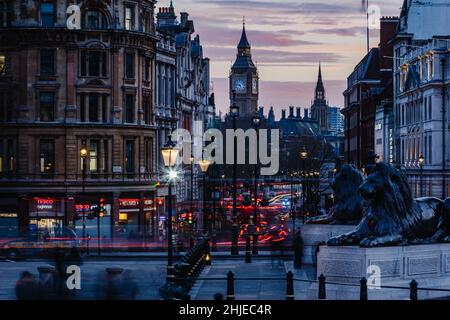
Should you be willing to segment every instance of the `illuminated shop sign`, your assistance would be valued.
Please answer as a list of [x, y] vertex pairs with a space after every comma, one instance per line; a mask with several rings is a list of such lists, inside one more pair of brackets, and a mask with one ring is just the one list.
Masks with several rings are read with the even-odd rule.
[[35, 198], [36, 204], [37, 209], [42, 210], [51, 210], [53, 209], [54, 201], [53, 199], [47, 199]]
[[119, 202], [120, 202], [120, 206], [128, 207], [137, 206], [139, 205], [139, 199], [120, 199]]
[[75, 210], [78, 212], [86, 212], [91, 211], [98, 207], [98, 205], [96, 204], [76, 204], [75, 206]]
[[0, 213], [0, 218], [17, 218], [18, 216], [18, 214], [16, 213]]
[[[138, 199], [119, 199], [120, 206], [125, 207], [134, 207], [139, 206], [140, 202], [140, 200]], [[153, 200], [151, 199], [144, 199], [144, 206], [149, 206], [153, 205]]]

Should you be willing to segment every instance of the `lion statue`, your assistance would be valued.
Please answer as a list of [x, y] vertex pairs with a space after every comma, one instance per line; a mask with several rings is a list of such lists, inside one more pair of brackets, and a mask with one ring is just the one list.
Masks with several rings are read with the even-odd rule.
[[425, 198], [413, 199], [406, 177], [403, 173], [392, 166], [384, 163], [377, 163], [368, 170], [369, 174], [364, 183], [360, 186], [359, 190], [366, 203], [363, 219], [353, 232], [329, 239], [327, 243], [329, 246], [358, 245], [362, 247], [372, 247], [396, 245], [419, 244], [438, 242], [450, 242], [450, 198], [445, 201], [435, 198]]
[[354, 166], [349, 164], [345, 164], [336, 176], [331, 185], [334, 192], [334, 205], [331, 209], [328, 215], [318, 217], [308, 220], [308, 223], [313, 224], [353, 225], [357, 225], [361, 220], [363, 209], [364, 201], [359, 192], [358, 191], [359, 186], [363, 183], [363, 176], [359, 170]]

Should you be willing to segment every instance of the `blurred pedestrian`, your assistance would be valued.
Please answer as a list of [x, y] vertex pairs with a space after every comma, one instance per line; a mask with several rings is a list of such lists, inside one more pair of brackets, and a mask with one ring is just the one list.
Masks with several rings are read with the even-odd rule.
[[82, 259], [79, 250], [76, 246], [72, 246], [71, 250], [68, 257], [67, 256], [67, 261], [69, 265], [74, 265], [81, 266], [82, 264]]
[[121, 290], [123, 294], [122, 297], [123, 299], [132, 300], [136, 300], [136, 298], [139, 292], [139, 289], [137, 283], [132, 279], [131, 272], [130, 270], [125, 270], [122, 277], [121, 281], [122, 285], [120, 286], [124, 289]]
[[23, 271], [19, 279], [16, 283], [16, 289], [15, 287], [16, 295], [17, 300], [38, 300], [42, 298], [42, 289], [39, 281], [28, 271]]
[[55, 265], [55, 275], [54, 275], [56, 291], [58, 298], [63, 298], [65, 284], [66, 276], [67, 276], [66, 271], [66, 256], [64, 252], [61, 248], [59, 248], [59, 247], [55, 249], [54, 259]]
[[301, 234], [301, 229], [297, 229], [295, 232], [294, 237], [294, 267], [298, 269], [300, 269], [302, 265], [303, 245], [303, 240]]
[[274, 241], [272, 238], [271, 245], [271, 263], [272, 269], [274, 265], [274, 261], [276, 261], [278, 266], [283, 264], [282, 263], [281, 257], [282, 255], [282, 250], [281, 245], [279, 241]]

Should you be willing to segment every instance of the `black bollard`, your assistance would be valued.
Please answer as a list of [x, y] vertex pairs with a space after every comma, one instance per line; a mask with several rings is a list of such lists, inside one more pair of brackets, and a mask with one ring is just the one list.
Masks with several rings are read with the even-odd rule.
[[303, 241], [300, 234], [298, 233], [295, 238], [294, 249], [294, 268], [299, 269], [300, 269], [302, 265], [303, 245]]
[[319, 287], [318, 298], [319, 300], [323, 300], [326, 299], [326, 287], [325, 283], [326, 277], [322, 274], [321, 274], [318, 279], [319, 281]]
[[367, 280], [364, 276], [360, 281], [360, 300], [366, 301], [367, 299], [368, 301], [368, 293], [367, 284]]
[[247, 236], [246, 239], [246, 247], [245, 262], [247, 263], [251, 263], [251, 255], [250, 240], [250, 236]]
[[234, 292], [234, 273], [231, 271], [230, 270], [227, 274], [227, 294], [226, 299], [229, 300], [233, 300], [235, 299]]
[[412, 280], [410, 284], [410, 300], [416, 301], [417, 299], [418, 301], [418, 283], [414, 280]]
[[294, 274], [290, 271], [289, 271], [286, 276], [287, 283], [286, 290], [286, 300], [294, 300], [294, 285], [293, 280]]

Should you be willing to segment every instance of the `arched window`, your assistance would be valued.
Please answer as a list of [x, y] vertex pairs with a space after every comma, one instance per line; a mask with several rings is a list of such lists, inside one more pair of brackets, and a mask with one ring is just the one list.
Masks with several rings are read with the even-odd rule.
[[108, 28], [108, 22], [106, 17], [101, 11], [93, 9], [88, 9], [90, 10], [86, 10], [83, 16], [83, 28], [90, 29], [104, 29]]

